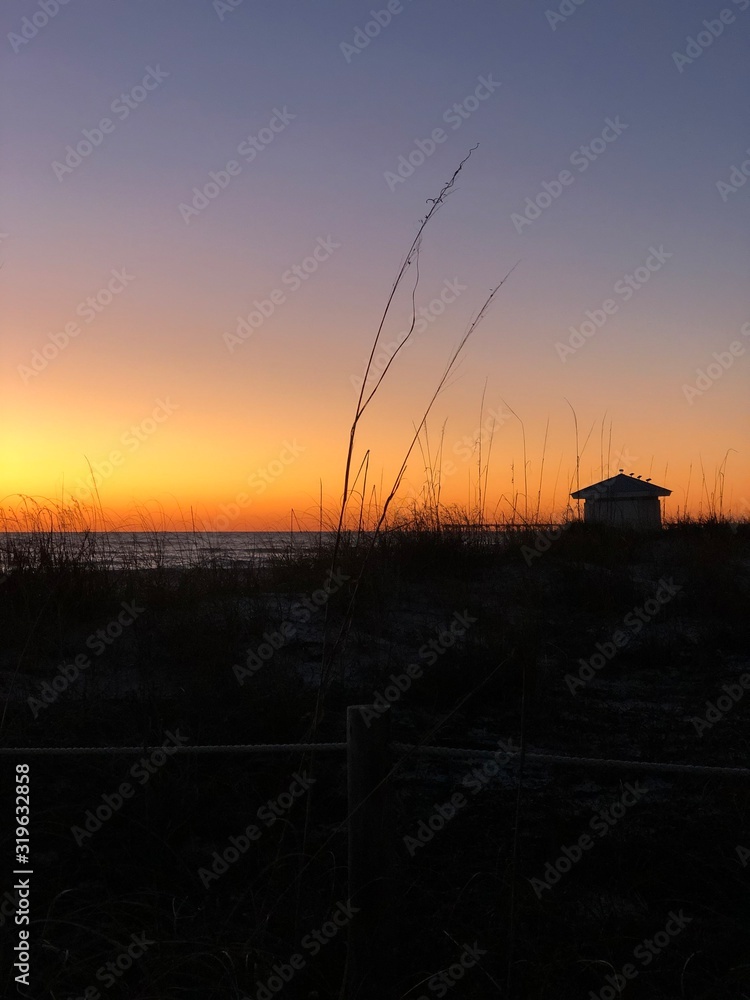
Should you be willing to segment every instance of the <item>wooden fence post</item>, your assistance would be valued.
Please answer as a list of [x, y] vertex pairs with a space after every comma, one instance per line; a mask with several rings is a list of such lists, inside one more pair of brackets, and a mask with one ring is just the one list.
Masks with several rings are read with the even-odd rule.
[[347, 962], [345, 980], [346, 996], [364, 1000], [383, 996], [377, 985], [381, 982], [384, 957], [376, 945], [378, 935], [382, 933], [386, 902], [386, 859], [390, 833], [389, 814], [389, 783], [384, 780], [390, 768], [388, 745], [390, 730], [390, 712], [381, 714], [369, 705], [347, 707], [348, 851], [349, 900], [358, 910], [349, 924]]

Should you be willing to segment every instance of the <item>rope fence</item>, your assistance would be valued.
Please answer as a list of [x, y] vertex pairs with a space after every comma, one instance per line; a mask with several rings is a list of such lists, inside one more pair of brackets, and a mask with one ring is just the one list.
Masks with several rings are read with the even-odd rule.
[[[729, 775], [737, 777], [750, 777], [750, 768], [665, 762], [586, 757], [526, 751], [525, 762], [576, 767], [605, 768], [702, 775]], [[349, 746], [346, 742], [176, 746], [167, 748], [169, 755], [194, 753], [199, 754], [268, 754], [304, 751], [331, 752], [345, 752]], [[165, 747], [127, 746], [103, 746], [99, 747], [0, 747], [0, 755], [87, 755], [152, 753]], [[521, 751], [507, 752], [480, 747], [462, 748], [397, 743], [389, 743], [390, 749], [409, 755], [416, 754], [450, 758], [493, 759], [501, 754], [512, 759], [521, 757]]]
[[346, 742], [213, 745], [64, 747], [0, 747], [0, 756], [64, 756], [142, 754], [160, 750], [169, 754], [227, 754], [269, 755], [300, 752], [345, 753], [347, 774], [347, 812], [345, 820], [336, 829], [347, 828], [347, 869], [348, 899], [356, 902], [358, 917], [348, 928], [348, 945], [345, 977], [348, 995], [363, 995], [362, 987], [368, 980], [372, 943], [394, 904], [386, 890], [387, 855], [386, 845], [392, 832], [389, 827], [390, 805], [389, 780], [397, 768], [391, 768], [392, 754], [402, 755], [400, 763], [412, 756], [478, 760], [503, 758], [537, 764], [578, 768], [620, 769], [694, 775], [749, 777], [750, 768], [572, 756], [540, 751], [508, 751], [479, 746], [465, 748], [402, 743], [390, 740], [390, 719], [387, 714], [374, 728], [366, 724], [362, 709], [371, 706], [349, 705], [346, 714]]
[[175, 746], [166, 748], [162, 745], [157, 747], [135, 746], [116, 747], [112, 746], [96, 747], [36, 747], [0, 748], [0, 755], [26, 754], [37, 755], [79, 755], [152, 753], [158, 750], [166, 750], [170, 755], [192, 753], [224, 753], [228, 754], [241, 753], [250, 754], [283, 753], [301, 750], [334, 751], [346, 751], [348, 744], [344, 743], [315, 743], [261, 744], [235, 745]]
[[[695, 774], [730, 774], [735, 776], [750, 777], [750, 769], [746, 768], [662, 762], [656, 762], [602, 758], [592, 758], [526, 751], [525, 758], [526, 762], [561, 764], [576, 767], [599, 767]], [[399, 752], [419, 752], [440, 757], [486, 758], [491, 759], [500, 756], [515, 758], [521, 758], [521, 752], [509, 752], [479, 748], [455, 748], [419, 745], [413, 747], [405, 744], [397, 743], [390, 745]]]

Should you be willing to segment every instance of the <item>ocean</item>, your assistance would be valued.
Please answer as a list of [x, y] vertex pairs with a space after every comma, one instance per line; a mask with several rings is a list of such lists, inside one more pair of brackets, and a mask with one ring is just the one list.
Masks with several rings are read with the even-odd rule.
[[149, 532], [6, 532], [0, 535], [0, 568], [4, 573], [19, 563], [19, 557], [26, 553], [32, 565], [45, 562], [45, 552], [53, 565], [63, 560], [90, 561], [115, 569], [138, 568], [184, 568], [211, 563], [229, 567], [253, 564], [268, 564], [272, 559], [313, 551], [334, 535], [330, 532], [294, 531], [250, 532]]

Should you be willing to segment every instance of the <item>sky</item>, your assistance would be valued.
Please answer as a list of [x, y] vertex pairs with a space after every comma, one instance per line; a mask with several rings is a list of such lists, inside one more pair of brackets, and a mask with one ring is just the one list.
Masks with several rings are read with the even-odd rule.
[[398, 498], [419, 501], [430, 475], [441, 475], [441, 503], [476, 506], [480, 436], [486, 518], [561, 516], [572, 491], [623, 469], [673, 490], [664, 511], [698, 513], [722, 492], [724, 512], [750, 510], [748, 449], [750, 128], [749, 0], [626, 0], [505, 0], [399, 0], [371, 3], [294, 0], [6, 0], [3, 11], [0, 279], [3, 289], [0, 407], [0, 505], [8, 511], [25, 495], [53, 504], [97, 502], [122, 527], [150, 518], [165, 524], [254, 531], [318, 522], [320, 501], [330, 516], [340, 502], [347, 443], [364, 367], [396, 274], [431, 203], [471, 149], [454, 186], [424, 232], [418, 263], [409, 267], [384, 325], [377, 376], [410, 326], [412, 301], [421, 322], [394, 361], [356, 430], [354, 470], [368, 454], [367, 500], [386, 496], [449, 359], [491, 290], [510, 272], [430, 411], [420, 444], [411, 453]]

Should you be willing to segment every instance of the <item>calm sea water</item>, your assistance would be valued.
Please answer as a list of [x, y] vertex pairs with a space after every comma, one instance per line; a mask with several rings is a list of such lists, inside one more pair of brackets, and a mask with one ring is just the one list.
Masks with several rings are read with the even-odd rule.
[[209, 560], [227, 566], [266, 563], [277, 557], [316, 550], [321, 541], [325, 544], [331, 532], [284, 532], [93, 532], [89, 533], [61, 532], [39, 534], [25, 533], [6, 533], [0, 536], [0, 563], [5, 571], [14, 562], [10, 553], [28, 551], [32, 557], [45, 545], [55, 554], [73, 558], [90, 559], [113, 568], [154, 568], [158, 566], [177, 568], [203, 564]]

